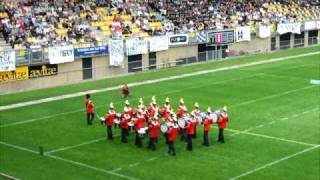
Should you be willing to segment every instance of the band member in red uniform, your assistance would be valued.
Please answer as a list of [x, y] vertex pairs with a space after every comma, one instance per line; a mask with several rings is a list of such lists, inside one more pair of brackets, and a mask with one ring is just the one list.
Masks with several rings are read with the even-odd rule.
[[130, 107], [130, 103], [129, 100], [127, 100], [125, 101], [124, 114], [129, 114], [131, 118], [133, 111], [134, 110]]
[[148, 112], [148, 116], [150, 117], [154, 117], [155, 114], [159, 113], [159, 109], [157, 105], [155, 96], [153, 96], [152, 99], [152, 101], [149, 106], [147, 110]]
[[148, 148], [154, 150], [156, 150], [156, 143], [158, 136], [158, 134], [160, 130], [160, 125], [157, 120], [157, 119], [156, 115], [151, 121], [150, 125], [149, 123], [149, 128], [148, 128], [150, 136], [149, 139], [149, 143]]
[[90, 94], [86, 94], [85, 99], [86, 112], [87, 116], [87, 123], [88, 125], [92, 125], [92, 124], [94, 117], [94, 105], [90, 98]]
[[128, 114], [124, 114], [124, 116], [122, 118], [120, 122], [121, 128], [121, 140], [123, 143], [127, 143], [128, 141], [128, 134], [129, 136], [128, 128], [129, 126], [128, 125], [130, 117]]
[[167, 133], [168, 135], [168, 154], [174, 156], [176, 156], [175, 146], [174, 144], [176, 140], [176, 136], [178, 131], [178, 125], [176, 123], [170, 122], [169, 123], [169, 128]]
[[209, 133], [211, 129], [211, 125], [213, 121], [211, 115], [210, 117], [211, 110], [210, 106], [207, 110], [207, 113], [205, 118], [203, 122], [203, 132], [204, 130], [203, 137], [203, 145], [205, 146], [209, 146], [208, 133]]
[[[194, 114], [194, 116], [198, 122], [199, 119], [197, 118], [200, 118], [200, 114], [201, 112], [199, 106], [200, 105], [196, 102], [194, 106], [195, 107], [193, 111], [192, 110], [192, 114]], [[195, 129], [194, 133], [193, 138], [196, 138], [197, 137], [197, 133], [196, 128], [197, 128], [197, 124], [196, 123], [194, 127]]]
[[105, 124], [107, 127], [107, 138], [111, 140], [112, 139], [113, 139], [112, 131], [112, 127], [114, 123], [114, 119], [115, 120], [117, 115], [116, 114], [116, 113], [114, 109], [113, 103], [110, 103], [109, 110], [107, 114], [105, 116]]
[[193, 113], [191, 113], [191, 115], [190, 119], [187, 123], [186, 127], [187, 135], [187, 150], [188, 150], [192, 151], [193, 147], [192, 146], [192, 139], [194, 135], [195, 131], [195, 125], [197, 122], [197, 121]]
[[165, 101], [165, 103], [162, 109], [161, 115], [164, 117], [169, 116], [171, 111], [172, 111], [172, 106], [171, 106], [169, 97], [167, 97]]
[[124, 84], [121, 89], [121, 95], [124, 99], [125, 98], [130, 96], [129, 87], [128, 88], [127, 84]]
[[137, 116], [137, 120], [135, 122], [135, 126], [136, 136], [135, 145], [138, 147], [142, 147], [142, 138], [139, 134], [139, 130], [142, 128], [145, 128], [145, 119], [143, 115], [142, 116], [142, 111], [139, 111]]
[[178, 118], [181, 118], [185, 116], [187, 112], [187, 109], [184, 103], [184, 101], [181, 97], [178, 110], [177, 115]]
[[224, 128], [226, 128], [228, 123], [229, 119], [227, 112], [227, 108], [228, 107], [224, 106], [223, 110], [218, 120], [219, 133], [218, 138], [218, 142], [222, 143], [226, 142], [224, 140]]

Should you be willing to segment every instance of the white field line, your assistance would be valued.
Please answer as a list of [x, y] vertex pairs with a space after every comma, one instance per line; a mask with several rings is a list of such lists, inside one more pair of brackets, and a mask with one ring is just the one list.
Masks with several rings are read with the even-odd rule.
[[[105, 140], [107, 141], [107, 137], [102, 137], [104, 138], [100, 138], [84, 142], [79, 144], [68, 146], [66, 146], [61, 148], [55, 149], [44, 153], [46, 154], [50, 154], [62, 151], [76, 148], [82, 146], [86, 145], [91, 144]], [[118, 134], [113, 136], [115, 139], [115, 137], [119, 137], [120, 135]]]
[[236, 176], [232, 178], [229, 179], [231, 180], [235, 180], [246, 176], [254, 173], [258, 171], [262, 170], [266, 168], [274, 165], [287, 160], [291, 158], [295, 157], [307, 152], [315, 149], [320, 147], [320, 145], [316, 145], [318, 146], [314, 146], [303, 150], [298, 152], [284, 157], [275, 161], [269, 163], [262, 166], [246, 172], [237, 176]]
[[[264, 74], [259, 73], [257, 74], [256, 74], [244, 77], [231, 79], [227, 80], [219, 81], [201, 86], [185, 88], [177, 89], [178, 90], [166, 91], [165, 93], [161, 93], [158, 95], [167, 95], [173, 93], [175, 93], [187, 90], [201, 88], [199, 87], [204, 87], [210, 85], [214, 85], [221, 84], [232, 81], [236, 81], [244, 79], [252, 78], [253, 77], [261, 76]], [[48, 116], [44, 116], [39, 118], [35, 118], [23, 121], [15, 122], [2, 125], [0, 125], [0, 128], [13, 126], [23, 124], [37, 121], [55, 117], [63, 115], [66, 115], [80, 112], [84, 112], [84, 109], [82, 108], [77, 110], [67, 112], [59, 113]], [[100, 106], [96, 106], [96, 110], [98, 108], [104, 107], [107, 105], [102, 105]], [[123, 103], [123, 101], [119, 101], [114, 103], [115, 104]], [[152, 97], [148, 95], [149, 96], [145, 96], [141, 97], [141, 98]], [[136, 99], [130, 99], [133, 100], [137, 100], [140, 98], [134, 98]]]
[[121, 168], [116, 168], [118, 169], [111, 170], [111, 172], [115, 172], [120, 171], [123, 169]]
[[[48, 154], [43, 157], [48, 157], [54, 159], [69, 163], [70, 164], [71, 164], [83, 167], [100, 172], [102, 172], [106, 174], [112, 175], [126, 179], [132, 180], [136, 180], [137, 179], [129, 176], [128, 176], [117, 173], [116, 172], [108, 171], [104, 169], [99, 168], [83, 163], [79, 162], [64, 158]], [[15, 145], [0, 141], [0, 144], [5, 145], [5, 146], [20, 150], [28, 152], [35, 154], [39, 154], [39, 152], [29, 149], [19, 146]]]
[[[230, 135], [230, 136], [234, 136], [242, 133], [243, 132], [247, 132], [255, 129], [264, 127], [267, 124], [275, 124], [276, 122], [276, 121], [272, 121], [272, 122], [261, 124], [254, 127], [251, 127], [242, 131], [237, 132]], [[291, 117], [294, 118], [298, 117], [300, 115], [304, 114], [318, 110], [318, 108], [315, 108], [308, 110], [301, 112], [302, 113], [292, 115]], [[284, 118], [280, 118], [278, 121], [282, 121], [290, 119], [287, 117], [282, 117]], [[295, 116], [296, 115], [298, 116]]]
[[129, 167], [133, 167], [139, 165], [141, 163], [138, 162], [136, 163], [130, 164]]
[[1, 176], [7, 179], [16, 180], [20, 180], [20, 179], [6, 174], [1, 172], [0, 173], [0, 178]]
[[246, 132], [239, 130], [232, 129], [226, 128], [225, 130], [232, 132], [235, 132], [239, 134], [251, 135], [253, 136], [260, 137], [268, 139], [271, 139], [281, 141], [292, 143], [299, 144], [307, 146], [317, 146], [317, 144], [314, 144], [302, 142], [293, 140], [287, 139], [276, 137], [260, 134], [250, 132]]
[[270, 99], [281, 96], [296, 92], [303, 90], [308, 89], [315, 87], [316, 87], [318, 86], [311, 85], [310, 86], [306, 86], [301, 88], [295, 89], [288, 91], [275, 94], [252, 100], [241, 103], [231, 106], [229, 107], [235, 107], [251, 104], [256, 102]]
[[[129, 87], [133, 87], [148, 84], [158, 83], [159, 82], [172, 80], [179, 79], [187, 77], [199, 75], [228, 70], [237, 69], [245, 67], [253, 66], [262, 64], [266, 64], [276, 62], [297, 58], [315, 55], [320, 54], [320, 52], [313, 52], [311, 53], [307, 53], [299, 55], [290, 56], [270, 59], [271, 60], [264, 60], [256, 62], [247, 63], [239, 65], [235, 65], [231, 66], [208, 70], [198, 71], [196, 72], [173, 76], [162, 78], [152, 80], [148, 80], [139, 82], [131, 83], [128, 84]], [[106, 88], [86, 91], [74, 93], [63, 95], [52, 97], [24, 102], [13, 104], [2, 106], [0, 106], [0, 111], [5, 110], [28, 106], [38, 104], [54, 101], [70, 98], [76, 97], [83, 96], [86, 94], [92, 94], [110, 91], [115, 90], [121, 89], [121, 85], [120, 85], [118, 86], [117, 86]]]

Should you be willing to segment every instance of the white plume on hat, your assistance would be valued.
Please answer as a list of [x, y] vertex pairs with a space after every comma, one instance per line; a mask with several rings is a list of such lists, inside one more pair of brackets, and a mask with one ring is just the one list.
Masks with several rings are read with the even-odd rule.
[[227, 106], [224, 106], [223, 109], [223, 111], [227, 112]]
[[113, 109], [114, 107], [113, 103], [111, 102], [109, 106], [109, 107]]
[[184, 99], [182, 97], [180, 100], [181, 105], [182, 104], [184, 104]]
[[129, 100], [126, 100], [125, 103], [126, 105], [130, 105]]
[[169, 97], [167, 97], [165, 101], [165, 102], [169, 103], [170, 101]]
[[199, 108], [199, 105], [197, 101], [194, 105], [195, 107]]

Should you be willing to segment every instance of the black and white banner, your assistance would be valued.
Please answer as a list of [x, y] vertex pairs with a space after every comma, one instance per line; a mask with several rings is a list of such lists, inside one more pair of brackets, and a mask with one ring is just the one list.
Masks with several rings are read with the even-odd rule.
[[189, 41], [189, 37], [188, 34], [177, 34], [173, 35], [170, 35], [169, 38], [169, 44], [170, 46], [183, 45], [187, 45]]
[[14, 71], [16, 69], [15, 62], [15, 51], [2, 51], [4, 52], [0, 52], [0, 72], [9, 71]]
[[48, 55], [50, 64], [57, 64], [69, 62], [73, 62], [74, 60], [74, 49], [73, 45], [65, 45], [67, 46], [63, 46], [49, 47], [49, 50]]
[[281, 35], [286, 33], [290, 33], [299, 34], [301, 33], [301, 24], [299, 23], [288, 23], [286, 24], [278, 24], [277, 27], [277, 32]]
[[250, 26], [242, 26], [244, 27], [239, 26], [241, 27], [236, 27], [235, 32], [235, 34], [236, 42], [249, 41], [251, 41], [251, 37]]
[[156, 37], [151, 37], [150, 40], [150, 52], [154, 52], [168, 50], [169, 48], [169, 41], [168, 36], [154, 36]]
[[258, 30], [259, 37], [262, 38], [266, 38], [271, 36], [271, 26], [260, 26]]
[[147, 54], [148, 52], [148, 45], [146, 40], [141, 38], [132, 38], [130, 39], [126, 39], [126, 50], [127, 56], [142, 54]]
[[123, 40], [109, 40], [109, 65], [112, 66], [124, 66], [124, 45]]

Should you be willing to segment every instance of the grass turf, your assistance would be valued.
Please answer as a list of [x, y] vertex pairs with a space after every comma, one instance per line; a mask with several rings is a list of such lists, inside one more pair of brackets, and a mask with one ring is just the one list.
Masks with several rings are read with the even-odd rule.
[[[43, 146], [46, 152], [87, 142], [87, 144], [51, 153], [54, 157], [65, 158], [68, 162], [16, 149], [0, 144], [0, 172], [25, 179], [122, 179], [126, 178], [145, 179], [229, 179], [283, 158], [304, 150], [320, 143], [319, 102], [319, 86], [309, 84], [310, 79], [319, 79], [319, 55], [315, 55], [286, 61], [243, 68], [235, 70], [224, 71], [158, 83], [133, 87], [130, 101], [132, 105], [136, 105], [139, 98], [143, 97], [146, 104], [150, 102], [151, 96], [156, 95], [159, 104], [163, 104], [165, 97], [170, 97], [175, 108], [181, 96], [191, 110], [194, 101], [198, 101], [203, 111], [208, 105], [214, 109], [229, 105], [230, 122], [229, 129], [225, 132], [226, 144], [218, 144], [214, 141], [217, 136], [217, 129], [213, 128], [210, 134], [211, 147], [202, 147], [202, 127], [198, 126], [198, 137], [194, 142], [194, 152], [185, 151], [185, 143], [180, 141], [176, 143], [177, 157], [170, 157], [166, 155], [167, 148], [161, 135], [157, 151], [153, 152], [145, 148], [139, 149], [134, 146], [134, 134], [130, 135], [129, 144], [122, 144], [118, 137], [112, 141], [104, 140], [105, 132], [105, 127], [99, 125], [97, 118], [93, 127], [86, 126], [84, 110], [83, 97], [73, 98], [0, 112], [0, 141], [37, 151], [39, 146]], [[280, 162], [243, 177], [243, 179], [319, 179], [319, 147], [297, 156]], [[212, 63], [160, 71], [153, 73], [144, 73], [127, 77], [133, 81], [140, 81], [143, 75], [147, 79], [162, 76], [165, 72], [182, 73], [198, 70], [207, 69], [269, 58], [315, 51], [315, 48], [286, 51], [267, 55], [216, 63]], [[117, 90], [93, 95], [93, 101], [97, 107], [96, 111], [101, 115], [105, 112], [110, 100], [114, 102], [117, 110], [122, 109], [124, 100], [120, 98]], [[45, 90], [29, 92], [28, 98], [23, 98], [23, 94], [7, 95], [13, 99], [4, 101], [11, 103], [44, 97]], [[74, 92], [76, 88], [65, 91], [69, 86], [49, 90], [49, 95], [55, 95], [65, 92]], [[79, 90], [84, 90], [96, 82], [90, 82], [86, 84], [74, 85]], [[249, 133], [240, 133], [234, 130], [248, 130]], [[116, 84], [119, 79], [109, 79]], [[119, 130], [115, 129], [114, 134], [119, 134]], [[71, 164], [70, 161], [84, 164]], [[298, 144], [292, 141], [304, 142]], [[146, 138], [143, 145], [147, 144]]]

